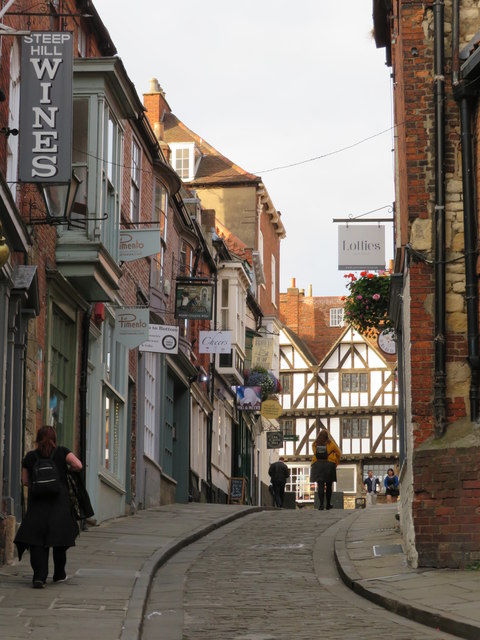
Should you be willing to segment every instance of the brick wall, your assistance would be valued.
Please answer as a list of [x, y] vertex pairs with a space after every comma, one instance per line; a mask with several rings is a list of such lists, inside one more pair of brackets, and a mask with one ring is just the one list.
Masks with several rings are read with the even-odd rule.
[[330, 327], [330, 309], [343, 307], [344, 303], [341, 297], [329, 296], [319, 296], [305, 295], [304, 291], [293, 286], [284, 293], [280, 294], [280, 319], [286, 326], [303, 339], [319, 362], [323, 359], [336, 340], [344, 331], [346, 327]]
[[480, 558], [480, 451], [478, 447], [415, 451], [413, 461], [415, 476], [413, 510], [416, 545], [419, 566], [427, 567], [464, 568], [477, 562]]

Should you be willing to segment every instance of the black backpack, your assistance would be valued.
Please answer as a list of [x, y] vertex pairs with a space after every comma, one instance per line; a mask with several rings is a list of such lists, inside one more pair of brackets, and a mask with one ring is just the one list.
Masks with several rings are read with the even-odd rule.
[[59, 493], [61, 488], [60, 478], [58, 469], [53, 459], [56, 449], [54, 449], [48, 458], [42, 458], [37, 450], [35, 452], [36, 460], [32, 470], [32, 478], [31, 487], [32, 495], [39, 496], [55, 495]]
[[316, 450], [316, 456], [317, 460], [327, 460], [328, 458], [328, 454], [326, 445], [317, 445]]

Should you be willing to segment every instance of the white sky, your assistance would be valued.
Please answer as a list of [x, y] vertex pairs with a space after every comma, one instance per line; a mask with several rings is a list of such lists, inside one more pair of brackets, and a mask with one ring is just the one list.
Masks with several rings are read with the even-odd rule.
[[[338, 226], [332, 219], [358, 215], [393, 204], [393, 188], [390, 69], [385, 66], [385, 50], [377, 50], [372, 36], [372, 0], [243, 0], [237, 3], [232, 0], [94, 0], [96, 7], [141, 98], [148, 90], [150, 78], [157, 77], [173, 112], [191, 129], [236, 164], [262, 178], [275, 207], [280, 211], [287, 234], [281, 245], [281, 292], [286, 291], [294, 277], [298, 288], [313, 286], [313, 295], [345, 295], [344, 271], [338, 271]], [[331, 153], [372, 137], [351, 149], [293, 167], [271, 171], [267, 170]], [[386, 260], [393, 256], [392, 224], [386, 224]], [[387, 208], [365, 217], [392, 217]]]

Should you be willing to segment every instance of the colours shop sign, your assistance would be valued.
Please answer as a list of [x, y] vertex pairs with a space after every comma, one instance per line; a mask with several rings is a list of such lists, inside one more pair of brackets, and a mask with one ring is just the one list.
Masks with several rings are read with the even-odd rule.
[[22, 37], [21, 58], [20, 113], [19, 130], [20, 134], [19, 153], [19, 179], [24, 182], [65, 183], [71, 179], [72, 119], [73, 38], [73, 34], [68, 32], [33, 32]]
[[338, 231], [338, 270], [347, 270], [370, 269], [374, 270], [385, 269], [385, 227], [380, 225], [363, 225], [354, 224], [345, 226], [339, 226]]

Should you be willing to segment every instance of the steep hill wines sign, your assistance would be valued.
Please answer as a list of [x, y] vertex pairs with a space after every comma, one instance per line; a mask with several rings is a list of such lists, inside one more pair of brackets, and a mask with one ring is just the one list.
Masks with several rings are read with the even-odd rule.
[[72, 163], [72, 124], [73, 34], [69, 32], [33, 32], [22, 37], [21, 58], [20, 107], [19, 179], [24, 182], [35, 183], [66, 183], [71, 179]]

